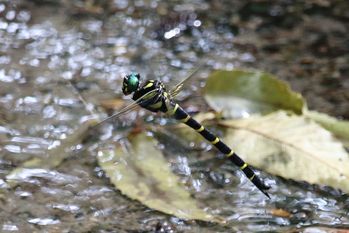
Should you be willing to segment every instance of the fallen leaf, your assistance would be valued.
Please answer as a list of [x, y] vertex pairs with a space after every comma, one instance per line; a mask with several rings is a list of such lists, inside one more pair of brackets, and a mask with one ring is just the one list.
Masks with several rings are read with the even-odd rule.
[[232, 70], [234, 71], [217, 71], [213, 73], [208, 77], [204, 91], [205, 98], [211, 108], [218, 112], [222, 111], [223, 116], [227, 118], [238, 118], [247, 117], [253, 114], [266, 114], [281, 109], [290, 110], [300, 115], [305, 104], [305, 102], [301, 95], [291, 90], [288, 84], [267, 73], [256, 71]]
[[306, 110], [308, 111], [304, 111], [304, 115], [310, 118], [325, 128], [330, 131], [340, 140], [341, 140], [344, 145], [349, 148], [349, 121], [340, 120], [323, 113], [321, 113], [314, 111], [310, 111]]
[[319, 184], [331, 186], [342, 190], [349, 193], [349, 156], [340, 142], [333, 137], [331, 133], [313, 121], [303, 116], [297, 116], [283, 111], [279, 111], [265, 116], [257, 116], [242, 120], [229, 120], [220, 122], [220, 124], [228, 128], [224, 140], [227, 144], [232, 146], [243, 159], [251, 164], [272, 174], [296, 180], [303, 180], [313, 184]]
[[114, 150], [103, 150], [98, 153], [98, 162], [117, 189], [130, 198], [137, 200], [150, 208], [185, 219], [191, 219], [221, 223], [225, 221], [221, 217], [213, 215], [204, 211], [205, 206], [200, 207], [200, 203], [196, 201], [180, 182], [178, 177], [172, 173], [168, 163], [159, 149], [156, 148], [156, 141], [150, 137], [148, 137], [144, 134], [138, 134], [130, 139], [132, 149], [127, 149], [119, 146]]
[[289, 212], [283, 209], [279, 209], [281, 208], [277, 209], [273, 209], [271, 210], [271, 214], [274, 216], [288, 218], [290, 218], [292, 214]]

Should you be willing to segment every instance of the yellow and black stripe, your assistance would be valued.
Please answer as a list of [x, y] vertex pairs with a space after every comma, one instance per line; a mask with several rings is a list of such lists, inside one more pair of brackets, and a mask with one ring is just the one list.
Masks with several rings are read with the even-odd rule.
[[[157, 112], [159, 111], [173, 115], [175, 119], [179, 120], [195, 130], [211, 143], [221, 152], [227, 156], [229, 160], [239, 167], [255, 186], [269, 198], [270, 198], [266, 190], [270, 188], [265, 185], [247, 164], [232, 150], [217, 137], [214, 135], [203, 126], [190, 116], [187, 112], [171, 99], [164, 86], [161, 81], [155, 80], [149, 80], [144, 83], [144, 85], [135, 92], [133, 96], [134, 100], [139, 102], [138, 104], [143, 107], [153, 112]], [[150, 92], [152, 94], [145, 95]]]
[[[145, 108], [150, 111], [155, 112], [161, 111], [163, 112], [167, 111], [166, 104], [165, 106], [165, 101], [168, 97], [164, 96], [165, 92], [166, 94], [164, 85], [159, 81], [157, 80], [149, 80], [144, 83], [144, 84], [140, 89], [135, 92], [133, 96], [133, 100], [138, 101], [142, 97], [141, 101], [139, 101], [139, 105], [144, 108]], [[151, 92], [154, 91], [156, 92]], [[147, 94], [150, 93], [149, 95]]]
[[214, 135], [203, 126], [194, 119], [182, 108], [178, 104], [174, 104], [172, 112], [171, 112], [176, 119], [184, 123], [195, 130], [200, 134], [208, 141], [214, 145], [217, 149], [228, 157], [228, 159], [241, 169], [244, 173], [258, 189], [262, 192], [269, 198], [270, 198], [269, 194], [265, 191], [269, 189], [269, 187], [265, 185], [247, 164], [232, 150], [224, 143], [220, 139]]

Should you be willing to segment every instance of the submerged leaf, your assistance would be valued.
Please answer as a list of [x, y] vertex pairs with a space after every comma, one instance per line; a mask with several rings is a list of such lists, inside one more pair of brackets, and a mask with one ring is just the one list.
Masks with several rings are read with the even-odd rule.
[[204, 90], [205, 98], [209, 105], [216, 111], [222, 111], [223, 116], [229, 118], [239, 118], [248, 116], [257, 113], [265, 114], [280, 109], [290, 110], [298, 114], [302, 113], [305, 103], [301, 95], [292, 91], [286, 83], [278, 79], [270, 74], [258, 71], [253, 71], [235, 70], [233, 71], [218, 71], [211, 74], [207, 80]]
[[228, 128], [225, 138], [226, 143], [233, 146], [238, 154], [254, 166], [258, 167], [273, 174], [288, 178], [307, 181], [307, 182], [331, 186], [342, 190], [349, 193], [349, 156], [342, 144], [333, 137], [331, 133], [307, 118], [302, 116], [290, 115], [283, 111], [279, 111], [265, 116], [253, 117], [243, 120], [236, 120], [222, 121], [221, 123]]
[[120, 146], [113, 151], [101, 151], [98, 156], [98, 162], [112, 182], [123, 194], [131, 198], [139, 201], [150, 208], [185, 219], [193, 219], [214, 222], [224, 222], [221, 218], [211, 215], [200, 208], [198, 203], [184, 187], [180, 185], [178, 177], [172, 173], [168, 163], [160, 151], [155, 146], [156, 141], [144, 134], [140, 134], [131, 139], [132, 150], [127, 150]]

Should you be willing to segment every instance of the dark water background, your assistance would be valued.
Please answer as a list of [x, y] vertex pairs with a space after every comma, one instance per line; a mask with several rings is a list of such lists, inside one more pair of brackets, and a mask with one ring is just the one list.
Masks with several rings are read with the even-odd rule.
[[[324, 0], [300, 1], [141, 1], [37, 1], [0, 1], [0, 223], [0, 232], [145, 232], [149, 231], [170, 232], [230, 232], [240, 230], [244, 232], [314, 232], [316, 227], [349, 228], [349, 197], [335, 190], [284, 180], [270, 175], [269, 180], [277, 189], [271, 202], [253, 194], [249, 185], [234, 185], [240, 177], [222, 188], [218, 177], [225, 171], [210, 173], [211, 179], [200, 175], [200, 168], [195, 176], [198, 182], [211, 182], [213, 189], [205, 191], [209, 198], [216, 199], [219, 207], [220, 198], [230, 199], [233, 205], [220, 207], [220, 214], [230, 219], [227, 226], [191, 221], [185, 221], [154, 211], [120, 194], [104, 176], [97, 164], [94, 151], [96, 143], [54, 169], [35, 169], [14, 187], [9, 187], [5, 178], [12, 170], [30, 158], [45, 157], [47, 150], [78, 128], [81, 121], [90, 115], [66, 80], [77, 79], [77, 87], [90, 106], [98, 107], [102, 100], [121, 97], [121, 77], [130, 71], [137, 71], [147, 77], [159, 78], [168, 83], [176, 83], [198, 64], [205, 64], [202, 73], [180, 97], [196, 96], [186, 103], [185, 107], [197, 112], [204, 106], [200, 94], [200, 88], [209, 72], [215, 69], [252, 68], [270, 72], [289, 82], [293, 89], [301, 93], [306, 99], [310, 108], [341, 118], [349, 119], [349, 1], [328, 1]], [[282, 208], [292, 214], [288, 217], [274, 216], [264, 210]], [[130, 113], [127, 117], [131, 123], [138, 117], [136, 113]], [[113, 138], [117, 140], [119, 136], [115, 130]]]

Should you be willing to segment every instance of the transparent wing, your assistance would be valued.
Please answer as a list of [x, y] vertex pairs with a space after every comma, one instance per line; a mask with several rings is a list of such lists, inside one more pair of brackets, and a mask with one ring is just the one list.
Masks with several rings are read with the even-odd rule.
[[142, 101], [146, 101], [146, 99], [143, 99], [148, 95], [157, 91], [159, 90], [157, 89], [155, 89], [146, 93], [142, 96], [139, 98], [134, 102], [123, 108], [121, 110], [114, 114], [104, 119], [92, 127], [97, 127], [106, 122], [116, 118], [128, 112], [137, 108]]
[[201, 67], [202, 66], [199, 66], [193, 70], [188, 76], [179, 83], [172, 89], [169, 92], [169, 94], [173, 97], [175, 97], [182, 89], [185, 83], [196, 74]]
[[[146, 96], [159, 90], [160, 89], [155, 89], [149, 92], [148, 92], [131, 104], [123, 108], [118, 112], [112, 115], [101, 121], [92, 127], [97, 127], [106, 122], [116, 118], [128, 112], [137, 108], [142, 101], [146, 101], [146, 99], [144, 99]], [[192, 77], [193, 77], [196, 72], [197, 74], [197, 72], [201, 66], [199, 66], [193, 70], [188, 76], [179, 83], [169, 92], [172, 97], [176, 96], [181, 90], [186, 82]]]

